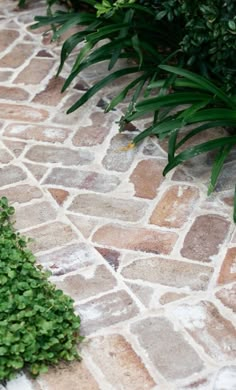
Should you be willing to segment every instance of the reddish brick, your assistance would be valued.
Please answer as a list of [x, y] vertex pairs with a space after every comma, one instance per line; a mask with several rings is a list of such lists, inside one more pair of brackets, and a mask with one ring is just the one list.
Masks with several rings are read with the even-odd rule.
[[108, 218], [113, 219], [117, 219], [134, 222], [140, 220], [144, 215], [147, 210], [147, 205], [143, 202], [137, 202], [133, 200], [122, 199], [106, 197], [102, 195], [94, 194], [81, 194], [76, 196], [69, 208], [70, 211], [76, 212], [93, 216]]
[[48, 117], [48, 113], [46, 110], [42, 109], [37, 109], [30, 106], [24, 105], [18, 105], [2, 103], [0, 105], [0, 110], [2, 119], [16, 120], [34, 122], [39, 122], [43, 121]]
[[193, 290], [204, 290], [207, 288], [209, 280], [213, 272], [213, 268], [181, 261], [154, 257], [150, 258], [138, 259], [133, 262], [122, 269], [122, 275], [127, 278], [130, 279], [146, 281], [153, 283], [158, 283], [169, 286], [178, 287], [187, 287]]
[[62, 205], [67, 198], [69, 194], [69, 192], [58, 188], [49, 188], [48, 190], [59, 205]]
[[81, 316], [82, 324], [82, 330], [84, 334], [88, 334], [93, 332], [129, 319], [133, 317], [138, 314], [138, 309], [136, 305], [126, 291], [120, 290], [119, 291], [108, 293], [99, 298], [96, 298], [87, 302], [88, 303], [76, 305], [76, 309]]
[[180, 228], [189, 218], [199, 196], [199, 192], [197, 188], [185, 186], [173, 186], [167, 190], [159, 202], [154, 210], [150, 219], [150, 223], [160, 226], [176, 228]]
[[54, 63], [54, 60], [50, 59], [45, 59], [33, 58], [29, 64], [22, 71], [17, 77], [14, 82], [16, 83], [31, 84], [39, 84], [48, 74]]
[[70, 364], [62, 363], [56, 368], [50, 368], [49, 372], [41, 375], [39, 381], [42, 385], [44, 389], [51, 390], [67, 390], [101, 390], [99, 386], [96, 382], [94, 378], [83, 362], [70, 362]]
[[103, 193], [109, 192], [113, 190], [120, 184], [120, 180], [116, 176], [106, 175], [95, 172], [81, 171], [77, 169], [61, 168], [54, 168], [48, 176], [44, 181], [44, 184], [57, 185], [73, 188], [89, 190], [100, 192], [105, 192]]
[[183, 304], [171, 309], [175, 318], [182, 324], [187, 332], [193, 337], [195, 341], [203, 347], [206, 353], [208, 353], [215, 361], [225, 362], [225, 360], [232, 360], [236, 359], [236, 349], [235, 345], [236, 335], [236, 331], [231, 322], [226, 319], [220, 314], [218, 310], [211, 302], [206, 301], [202, 301], [194, 305]]
[[87, 147], [92, 146], [100, 144], [103, 142], [109, 131], [109, 129], [107, 128], [95, 125], [91, 125], [91, 126], [80, 127], [80, 128], [76, 133], [72, 141], [75, 146], [82, 146], [80, 147], [89, 146]]
[[117, 225], [109, 224], [98, 229], [93, 236], [93, 241], [99, 244], [110, 246], [138, 251], [151, 252], [159, 254], [160, 253], [167, 254], [171, 252], [175, 243], [177, 239], [177, 235], [174, 233], [148, 229], [143, 228], [129, 227], [125, 227]]
[[3, 57], [0, 60], [0, 67], [15, 68], [16, 68], [22, 65], [26, 60], [32, 54], [34, 49], [34, 45], [30, 44], [21, 43], [14, 47], [11, 52], [7, 54]]
[[187, 377], [200, 371], [203, 369], [203, 364], [199, 357], [193, 348], [189, 345], [180, 332], [174, 330], [173, 326], [167, 319], [159, 317], [150, 317], [134, 323], [131, 327], [131, 331], [137, 336], [140, 343], [145, 352], [149, 357], [156, 368], [166, 379], [178, 379]]
[[196, 218], [188, 233], [185, 238], [183, 247], [181, 253], [183, 256], [193, 260], [207, 262], [211, 260], [211, 256], [218, 254], [219, 248], [224, 241], [227, 234], [230, 226], [229, 222], [219, 215], [210, 214], [208, 215], [203, 215]]
[[0, 86], [0, 99], [4, 99], [7, 100], [7, 99], [16, 101], [19, 100], [27, 100], [29, 96], [28, 92], [20, 88], [14, 87], [10, 87]]
[[155, 385], [155, 383], [148, 372], [139, 356], [137, 356], [130, 344], [126, 340], [124, 337], [118, 334], [103, 336], [90, 339], [89, 345], [86, 350], [92, 358], [92, 360], [96, 363], [103, 373], [107, 381], [111, 384], [112, 388], [116, 389], [119, 382], [119, 387], [126, 390], [151, 390]]
[[0, 187], [15, 183], [23, 180], [27, 177], [25, 172], [19, 167], [13, 165], [9, 165], [2, 168], [0, 168]]
[[66, 276], [62, 281], [55, 280], [54, 282], [58, 288], [63, 290], [65, 293], [70, 295], [76, 301], [93, 297], [100, 293], [105, 292], [112, 289], [116, 286], [116, 280], [104, 265], [100, 265], [93, 267], [88, 267], [81, 270], [79, 274]]
[[134, 184], [135, 192], [135, 196], [143, 198], [151, 199], [155, 198], [158, 189], [163, 180], [163, 176], [162, 173], [164, 166], [163, 162], [161, 160], [151, 159], [149, 160], [144, 160], [138, 163], [131, 176], [130, 177], [130, 181]]
[[13, 30], [3, 29], [1, 30], [0, 39], [0, 52], [2, 52], [12, 44], [19, 36], [19, 32]]
[[45, 126], [39, 125], [33, 125], [26, 123], [14, 123], [7, 126], [4, 132], [4, 136], [18, 138], [26, 140], [35, 140], [44, 142], [50, 142], [54, 143], [58, 142], [63, 143], [68, 136], [71, 130], [64, 128], [51, 126], [49, 125]]
[[231, 309], [235, 312], [236, 312], [236, 284], [235, 284], [230, 288], [224, 288], [217, 292], [216, 294], [217, 298], [219, 298], [223, 304]]
[[46, 105], [52, 106], [56, 106], [61, 100], [65, 94], [64, 92], [62, 95], [61, 90], [63, 85], [65, 81], [66, 80], [61, 77], [52, 77], [54, 78], [50, 79], [45, 89], [39, 93], [34, 97], [33, 101], [39, 103]]
[[222, 265], [221, 268], [218, 278], [217, 283], [220, 284], [224, 284], [234, 282], [236, 281], [236, 246], [232, 248], [228, 249]]

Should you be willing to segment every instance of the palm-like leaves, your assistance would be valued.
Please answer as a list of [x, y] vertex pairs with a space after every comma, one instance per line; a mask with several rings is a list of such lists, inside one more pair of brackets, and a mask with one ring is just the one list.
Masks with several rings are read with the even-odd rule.
[[[164, 175], [180, 164], [200, 154], [214, 150], [218, 151], [214, 160], [208, 191], [209, 195], [214, 189], [224, 163], [231, 150], [236, 146], [236, 131], [234, 135], [214, 139], [188, 148], [178, 153], [179, 148], [184, 146], [188, 140], [200, 133], [211, 128], [222, 127], [233, 127], [236, 129], [236, 103], [235, 98], [228, 96], [225, 92], [210, 81], [200, 76], [188, 71], [179, 68], [167, 66], [160, 66], [161, 68], [181, 77], [180, 79], [175, 79], [172, 86], [173, 92], [169, 94], [143, 100], [136, 105], [134, 111], [124, 119], [128, 121], [141, 117], [147, 113], [170, 107], [176, 107], [184, 104], [186, 106], [173, 115], [169, 110], [166, 116], [160, 120], [156, 121], [147, 129], [134, 138], [133, 142], [136, 144], [146, 137], [152, 135], [156, 135], [159, 139], [169, 138], [168, 147], [168, 163], [163, 171]], [[186, 126], [196, 124], [195, 128], [191, 130], [186, 134]], [[235, 197], [234, 220], [236, 223], [236, 199]], [[157, 88], [157, 83], [154, 83], [148, 88]], [[162, 86], [164, 82], [159, 81], [158, 86]], [[180, 134], [183, 128], [185, 128], [184, 135]], [[184, 86], [185, 92], [180, 91]]]

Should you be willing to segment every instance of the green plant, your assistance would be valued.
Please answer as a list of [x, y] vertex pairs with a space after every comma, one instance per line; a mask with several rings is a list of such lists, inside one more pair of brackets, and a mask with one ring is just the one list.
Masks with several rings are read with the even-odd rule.
[[9, 206], [7, 200], [4, 196], [0, 201], [0, 320], [0, 381], [12, 378], [17, 371], [25, 367], [35, 376], [47, 370], [48, 365], [57, 363], [61, 360], [68, 360], [79, 359], [76, 344], [82, 339], [79, 335], [80, 319], [73, 312], [73, 300], [65, 295], [47, 280], [49, 273], [42, 271], [40, 267], [35, 265], [35, 258], [27, 248], [28, 240], [15, 231], [10, 219], [14, 212], [14, 208]]
[[[135, 137], [130, 147], [134, 146], [139, 142], [148, 136], [156, 136], [161, 140], [168, 137], [168, 163], [163, 171], [164, 175], [180, 164], [200, 154], [215, 150], [217, 151], [213, 165], [207, 194], [211, 194], [215, 187], [221, 172], [223, 165], [232, 149], [236, 147], [236, 97], [230, 96], [208, 79], [184, 69], [162, 65], [160, 68], [174, 75], [171, 85], [166, 86], [166, 80], [160, 80], [149, 85], [149, 89], [161, 89], [161, 93], [154, 97], [145, 99], [136, 104], [132, 113], [122, 119], [127, 123], [150, 113], [155, 113], [153, 123], [150, 127]], [[202, 132], [212, 128], [213, 129], [218, 127], [222, 128], [231, 128], [235, 129], [234, 134], [211, 140], [191, 147], [187, 147], [179, 153], [179, 149], [184, 147], [187, 141], [195, 137]], [[236, 222], [236, 194], [235, 192], [234, 213], [234, 222]], [[177, 112], [173, 113], [173, 108], [179, 107]], [[171, 86], [171, 94], [169, 89]]]

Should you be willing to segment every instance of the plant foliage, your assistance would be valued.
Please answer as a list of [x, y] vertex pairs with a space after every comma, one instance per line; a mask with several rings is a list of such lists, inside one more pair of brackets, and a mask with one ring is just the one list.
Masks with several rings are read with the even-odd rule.
[[41, 270], [39, 266], [35, 266], [35, 258], [27, 248], [28, 240], [15, 231], [9, 218], [14, 214], [14, 208], [9, 206], [7, 200], [4, 196], [0, 201], [0, 381], [13, 378], [17, 371], [26, 367], [35, 376], [42, 372], [46, 372], [48, 365], [55, 364], [62, 360], [70, 360], [79, 359], [76, 344], [82, 339], [79, 335], [80, 319], [73, 312], [73, 300], [65, 295], [47, 280], [49, 273]]
[[[64, 32], [77, 25], [85, 27], [72, 35], [63, 43], [58, 75], [69, 57], [82, 42], [84, 47], [78, 51], [73, 65], [62, 89], [63, 92], [73, 83], [81, 72], [91, 66], [107, 61], [109, 73], [88, 89], [68, 111], [70, 113], [82, 106], [95, 94], [111, 83], [131, 74], [131, 79], [117, 95], [112, 98], [105, 111], [112, 110], [129, 95], [129, 103], [126, 111], [120, 122], [120, 132], [125, 128], [126, 123], [150, 113], [153, 117], [153, 124], [135, 138], [134, 144], [153, 134], [161, 139], [169, 137], [169, 145], [168, 164], [164, 171], [164, 174], [179, 164], [199, 154], [215, 149], [217, 153], [212, 172], [208, 193], [214, 189], [224, 162], [235, 144], [235, 136], [224, 137], [218, 140], [214, 139], [191, 148], [187, 146], [186, 142], [206, 130], [217, 127], [229, 127], [235, 129], [235, 112], [236, 69], [235, 65], [236, 51], [236, 3], [229, 0], [125, 0], [74, 0], [76, 6], [85, 4], [90, 7], [90, 12], [56, 12], [52, 15], [35, 17], [36, 23], [33, 28], [51, 24], [54, 32], [53, 39], [58, 39]], [[126, 60], [127, 65], [116, 67], [118, 60]], [[183, 105], [186, 107], [174, 114], [173, 109]], [[190, 125], [192, 129], [186, 134]], [[180, 152], [180, 147], [186, 149]]]

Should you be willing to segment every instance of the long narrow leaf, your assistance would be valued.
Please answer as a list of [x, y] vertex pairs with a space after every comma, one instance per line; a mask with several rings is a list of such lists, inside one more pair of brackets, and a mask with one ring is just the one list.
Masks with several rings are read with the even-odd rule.
[[220, 148], [218, 153], [214, 161], [214, 163], [212, 169], [210, 183], [208, 189], [208, 195], [210, 195], [215, 188], [219, 175], [223, 166], [224, 162], [227, 157], [233, 146], [233, 144], [230, 144]]
[[220, 99], [226, 103], [229, 107], [236, 109], [236, 105], [230, 97], [220, 89], [207, 79], [199, 75], [197, 75], [192, 72], [185, 70], [184, 69], [166, 65], [160, 65], [160, 68], [171, 73], [175, 73], [175, 74], [186, 78], [194, 82], [206, 90], [214, 94]]
[[112, 99], [105, 111], [106, 112], [110, 111], [111, 110], [121, 102], [127, 95], [130, 90], [134, 88], [136, 84], [137, 84], [142, 80], [147, 78], [147, 75], [145, 74], [141, 76], [134, 80], [130, 83], [116, 96]]
[[193, 137], [201, 132], [206, 130], [208, 129], [220, 127], [236, 127], [236, 120], [232, 121], [224, 120], [220, 120], [222, 121], [211, 121], [197, 127], [192, 130], [185, 136], [176, 144], [176, 149], [180, 148], [183, 144]]
[[109, 75], [97, 83], [86, 92], [67, 112], [68, 114], [74, 111], [84, 104], [85, 103], [100, 90], [113, 81], [123, 76], [130, 74], [135, 73], [139, 70], [138, 67], [133, 67], [129, 68], [125, 68], [117, 71]]
[[235, 224], [236, 222], [236, 185], [235, 186], [234, 199], [234, 203], [233, 218]]
[[182, 152], [178, 155], [169, 163], [167, 165], [164, 170], [163, 174], [165, 175], [171, 170], [177, 166], [185, 161], [194, 157], [202, 153], [205, 153], [215, 149], [223, 147], [229, 145], [236, 145], [236, 136], [232, 136], [230, 137], [224, 137], [209, 141], [196, 146], [194, 146]]

